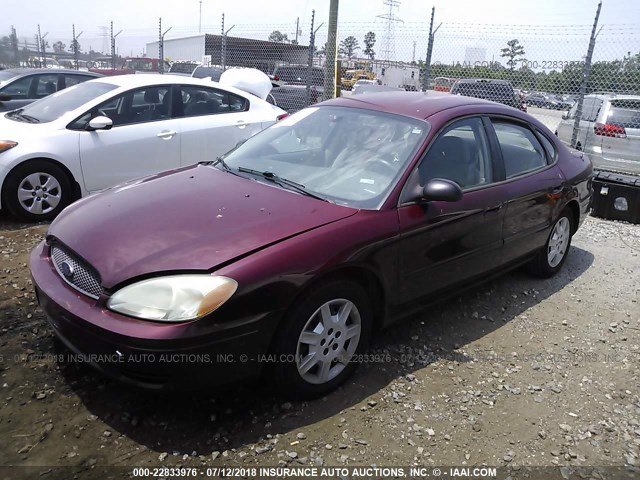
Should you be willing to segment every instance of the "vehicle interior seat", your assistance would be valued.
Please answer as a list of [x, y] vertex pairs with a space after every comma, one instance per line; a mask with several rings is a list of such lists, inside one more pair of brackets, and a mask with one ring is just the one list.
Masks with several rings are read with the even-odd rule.
[[145, 109], [136, 114], [135, 119], [136, 122], [150, 121], [155, 119], [160, 118], [162, 106], [160, 102], [159, 93], [157, 88], [153, 88], [144, 91], [144, 101], [146, 104]]
[[546, 160], [544, 156], [541, 152], [531, 150], [514, 145], [510, 145], [503, 143], [500, 146], [501, 148], [505, 169], [506, 178], [510, 178], [539, 168], [545, 164]]
[[479, 184], [479, 175], [473, 172], [477, 170], [477, 161], [475, 166], [471, 149], [465, 140], [459, 137], [453, 136], [444, 136], [439, 138], [431, 147], [425, 159], [420, 163], [419, 172], [422, 186], [432, 179], [439, 178], [448, 179], [456, 182], [463, 188], [474, 185]]
[[208, 114], [209, 112], [209, 107], [207, 104], [209, 97], [205, 92], [200, 91], [195, 94], [194, 100], [186, 105], [184, 112], [186, 116], [194, 116]]
[[221, 112], [223, 110], [221, 104], [220, 100], [213, 98], [211, 98], [206, 101], [208, 112], [206, 113], [210, 113], [213, 114]]
[[55, 93], [56, 93], [57, 89], [56, 85], [54, 82], [50, 81], [48, 82], [46, 82], [44, 87], [47, 94], [48, 95]]

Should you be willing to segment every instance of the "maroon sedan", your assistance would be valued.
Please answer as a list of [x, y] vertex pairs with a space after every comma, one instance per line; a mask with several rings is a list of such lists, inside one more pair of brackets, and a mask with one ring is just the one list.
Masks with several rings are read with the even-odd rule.
[[283, 390], [302, 396], [324, 395], [352, 374], [373, 333], [430, 302], [506, 270], [525, 264], [537, 276], [548, 277], [562, 269], [572, 238], [587, 212], [591, 195], [592, 166], [583, 153], [567, 150], [541, 122], [513, 108], [477, 99], [439, 93], [387, 92], [328, 101], [297, 113], [238, 146], [220, 159], [134, 181], [86, 198], [67, 208], [51, 225], [46, 240], [31, 253], [31, 270], [39, 301], [59, 338], [73, 351], [112, 377], [150, 388], [196, 388], [206, 383], [221, 384], [269, 372]]

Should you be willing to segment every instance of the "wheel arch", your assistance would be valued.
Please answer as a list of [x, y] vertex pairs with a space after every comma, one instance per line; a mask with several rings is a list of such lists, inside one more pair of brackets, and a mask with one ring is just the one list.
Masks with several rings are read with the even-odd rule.
[[72, 201], [75, 201], [81, 198], [82, 194], [82, 189], [76, 178], [68, 167], [59, 161], [48, 157], [36, 157], [21, 161], [12, 166], [6, 175], [2, 185], [2, 190], [0, 194], [1, 205], [5, 205], [7, 192], [6, 189], [6, 178], [8, 178], [15, 169], [22, 167], [29, 163], [37, 161], [43, 161], [51, 163], [62, 170], [68, 177], [72, 185]]
[[580, 207], [578, 201], [572, 198], [565, 206], [566, 209], [569, 209], [573, 216], [572, 231], [572, 236], [576, 232], [580, 223]]
[[[387, 312], [386, 292], [381, 281], [375, 273], [365, 266], [357, 265], [347, 265], [326, 272], [314, 278], [305, 284], [300, 289], [287, 305], [286, 310], [288, 311], [310, 291], [322, 285], [336, 281], [344, 280], [351, 281], [362, 287], [370, 300], [373, 317], [372, 333], [375, 334], [384, 328]], [[279, 327], [275, 331], [271, 341], [270, 351], [274, 346], [277, 340]]]

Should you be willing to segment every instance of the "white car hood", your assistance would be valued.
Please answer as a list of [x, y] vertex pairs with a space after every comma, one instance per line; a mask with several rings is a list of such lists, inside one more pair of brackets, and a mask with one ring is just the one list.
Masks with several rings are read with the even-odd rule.
[[0, 116], [0, 140], [10, 140], [20, 142], [21, 141], [26, 141], [33, 138], [34, 135], [39, 135], [45, 130], [50, 130], [56, 122], [50, 122], [39, 124], [16, 121], [5, 118], [5, 111]]
[[252, 68], [233, 68], [224, 71], [221, 75], [218, 83], [221, 85], [236, 88], [265, 100], [272, 88], [272, 83], [268, 76], [260, 70]]

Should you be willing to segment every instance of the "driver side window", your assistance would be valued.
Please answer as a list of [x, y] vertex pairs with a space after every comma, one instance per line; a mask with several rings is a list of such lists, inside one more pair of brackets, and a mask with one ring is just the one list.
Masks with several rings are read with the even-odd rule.
[[456, 182], [463, 190], [493, 182], [493, 175], [487, 139], [481, 118], [474, 117], [460, 120], [446, 127], [430, 147], [426, 155], [422, 160], [418, 168], [421, 186], [436, 178], [447, 179]]

